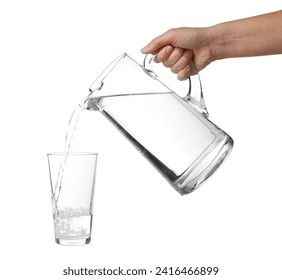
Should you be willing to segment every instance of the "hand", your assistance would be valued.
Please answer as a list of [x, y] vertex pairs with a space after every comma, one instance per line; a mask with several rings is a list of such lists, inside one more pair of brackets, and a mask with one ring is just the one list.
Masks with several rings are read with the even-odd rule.
[[155, 55], [155, 62], [162, 62], [164, 66], [170, 68], [172, 72], [177, 74], [180, 80], [185, 80], [190, 76], [196, 74], [212, 62], [212, 50], [208, 43], [208, 28], [189, 28], [185, 27], [183, 28], [179, 28], [168, 30], [168, 31], [152, 40], [146, 47], [141, 50], [144, 54], [151, 54]]

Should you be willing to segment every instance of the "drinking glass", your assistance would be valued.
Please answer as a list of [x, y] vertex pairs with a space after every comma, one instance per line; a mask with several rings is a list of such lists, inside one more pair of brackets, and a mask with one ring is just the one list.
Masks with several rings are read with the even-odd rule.
[[98, 153], [75, 153], [71, 152], [67, 153], [51, 153], [47, 154], [51, 186], [53, 215], [55, 238], [56, 243], [63, 245], [81, 245], [90, 243], [91, 239], [93, 208], [94, 187], [96, 174], [97, 157]]

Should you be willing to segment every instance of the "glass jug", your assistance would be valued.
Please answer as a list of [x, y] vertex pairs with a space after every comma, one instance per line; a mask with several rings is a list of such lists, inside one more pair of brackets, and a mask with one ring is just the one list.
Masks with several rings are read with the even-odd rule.
[[200, 89], [198, 93], [191, 91], [191, 81], [188, 93], [185, 97], [181, 97], [173, 90], [160, 81], [152, 68], [152, 57], [146, 57], [142, 66], [125, 53], [111, 63], [93, 83], [90, 87], [90, 94], [85, 109], [100, 111], [137, 149], [159, 172], [170, 184], [174, 189], [182, 195], [190, 193], [200, 186], [207, 178], [211, 176], [229, 154], [233, 145], [233, 139], [209, 120], [201, 89], [200, 78], [198, 82]]

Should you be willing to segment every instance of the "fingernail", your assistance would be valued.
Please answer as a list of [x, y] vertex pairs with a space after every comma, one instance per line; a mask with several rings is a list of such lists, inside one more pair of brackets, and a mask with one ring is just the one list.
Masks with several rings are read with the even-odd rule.
[[159, 63], [160, 62], [157, 57], [156, 55], [153, 60], [155, 63]]
[[183, 81], [187, 79], [186, 78], [182, 76], [178, 75], [177, 74], [177, 78], [179, 81]]

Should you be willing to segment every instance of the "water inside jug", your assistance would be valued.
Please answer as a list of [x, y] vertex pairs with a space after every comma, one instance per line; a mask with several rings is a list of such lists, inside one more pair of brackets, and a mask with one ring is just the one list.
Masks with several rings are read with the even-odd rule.
[[[233, 145], [232, 138], [208, 119], [205, 106], [200, 95], [200, 102], [188, 95], [183, 98], [163, 83], [153, 71], [139, 64], [125, 53], [114, 61], [96, 80], [90, 87], [90, 93], [85, 104], [85, 109], [98, 111], [104, 115], [137, 149], [162, 175], [176, 191], [183, 195], [193, 191], [209, 178], [229, 154]], [[202, 107], [196, 106], [201, 103]]]

